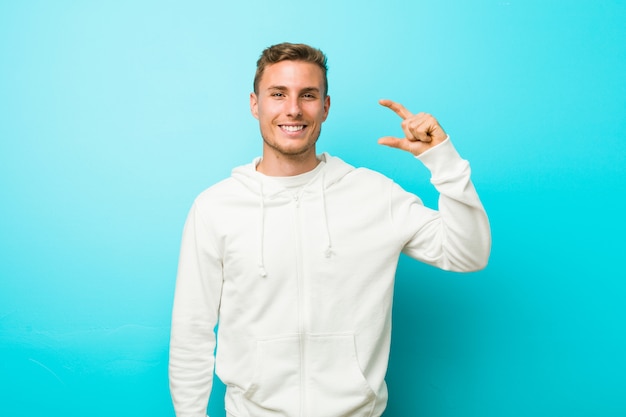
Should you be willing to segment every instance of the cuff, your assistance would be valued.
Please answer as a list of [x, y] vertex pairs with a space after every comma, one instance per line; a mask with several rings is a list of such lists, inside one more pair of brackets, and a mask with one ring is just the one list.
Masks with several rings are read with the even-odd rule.
[[444, 141], [416, 157], [418, 159], [424, 164], [431, 173], [433, 179], [438, 178], [444, 178], [455, 174], [467, 164], [467, 161], [463, 160], [452, 143], [449, 136]]

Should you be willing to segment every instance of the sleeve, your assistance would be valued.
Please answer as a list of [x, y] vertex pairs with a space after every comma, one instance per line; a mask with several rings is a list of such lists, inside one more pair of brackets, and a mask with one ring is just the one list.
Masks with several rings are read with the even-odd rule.
[[487, 264], [491, 248], [491, 233], [488, 218], [470, 178], [470, 167], [468, 162], [462, 159], [449, 139], [417, 157], [431, 172], [431, 182], [439, 192], [438, 209], [434, 210], [424, 207], [417, 197], [407, 198], [407, 193], [398, 186], [392, 193], [392, 208], [398, 227], [405, 233], [410, 233], [403, 248], [404, 253], [416, 259], [445, 270], [464, 272], [476, 271], [484, 268]]
[[170, 389], [175, 411], [177, 417], [206, 417], [208, 401], [212, 388], [215, 357], [214, 353], [216, 344], [215, 327], [218, 319], [222, 285], [222, 276], [221, 257], [211, 241], [215, 241], [202, 218], [197, 201], [191, 209], [184, 227], [177, 276], [172, 317], [169, 358], [169, 373]]

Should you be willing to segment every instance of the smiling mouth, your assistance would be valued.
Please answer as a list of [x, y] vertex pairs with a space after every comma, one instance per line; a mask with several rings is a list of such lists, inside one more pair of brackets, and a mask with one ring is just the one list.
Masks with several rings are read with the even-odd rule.
[[280, 125], [280, 128], [285, 131], [290, 133], [297, 132], [304, 130], [305, 126], [306, 125]]

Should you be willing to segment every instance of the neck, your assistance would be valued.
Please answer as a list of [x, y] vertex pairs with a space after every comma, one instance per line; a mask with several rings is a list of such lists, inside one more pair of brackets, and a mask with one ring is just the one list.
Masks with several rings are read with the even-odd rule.
[[256, 170], [261, 173], [268, 176], [279, 176], [283, 177], [299, 175], [314, 170], [319, 163], [314, 149], [310, 152], [308, 152], [304, 155], [286, 155], [282, 154], [278, 155], [270, 152], [265, 152], [262, 159], [257, 166]]

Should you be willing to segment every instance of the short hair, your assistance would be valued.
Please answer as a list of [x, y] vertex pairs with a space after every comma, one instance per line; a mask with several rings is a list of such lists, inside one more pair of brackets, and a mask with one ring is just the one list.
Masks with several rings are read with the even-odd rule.
[[263, 51], [257, 62], [257, 67], [253, 86], [255, 94], [258, 94], [258, 87], [265, 69], [269, 65], [275, 64], [282, 61], [299, 61], [316, 64], [322, 69], [324, 84], [324, 96], [328, 94], [327, 65], [327, 57], [322, 51], [305, 44], [295, 44], [285, 42], [268, 47]]

